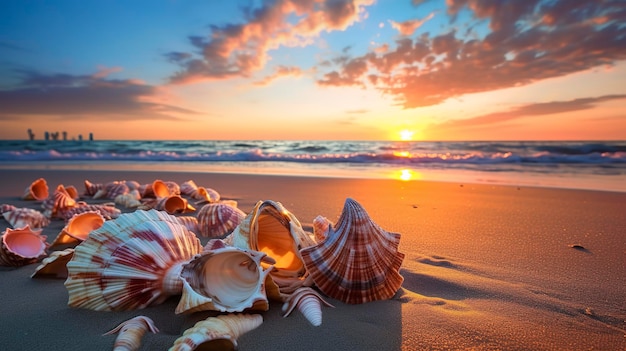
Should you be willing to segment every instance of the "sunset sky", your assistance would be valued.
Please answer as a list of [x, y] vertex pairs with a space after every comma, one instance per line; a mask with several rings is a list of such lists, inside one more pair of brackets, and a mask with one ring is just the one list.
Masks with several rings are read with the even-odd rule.
[[67, 131], [70, 138], [93, 133], [96, 139], [283, 139], [386, 140], [403, 137], [415, 140], [584, 140], [626, 139], [626, 7], [621, 0], [502, 1], [496, 0], [365, 0], [185, 1], [181, 0], [49, 1], [0, 1], [0, 139], [26, 139], [29, 127], [41, 140], [45, 131]]

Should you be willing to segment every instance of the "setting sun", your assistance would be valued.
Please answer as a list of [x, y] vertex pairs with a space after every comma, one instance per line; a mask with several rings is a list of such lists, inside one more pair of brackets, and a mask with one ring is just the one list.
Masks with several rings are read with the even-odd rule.
[[413, 138], [414, 132], [410, 130], [404, 129], [399, 132], [400, 138], [403, 141], [411, 141]]

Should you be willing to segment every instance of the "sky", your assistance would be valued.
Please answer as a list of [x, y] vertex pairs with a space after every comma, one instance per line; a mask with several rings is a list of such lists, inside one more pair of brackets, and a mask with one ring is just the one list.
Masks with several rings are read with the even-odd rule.
[[243, 1], [165, 0], [54, 1], [0, 0], [0, 139], [28, 139], [28, 128], [41, 140], [46, 132], [66, 132], [68, 140], [93, 133], [95, 139], [126, 140], [504, 140], [626, 140], [626, 4], [621, 0], [304, 0]]

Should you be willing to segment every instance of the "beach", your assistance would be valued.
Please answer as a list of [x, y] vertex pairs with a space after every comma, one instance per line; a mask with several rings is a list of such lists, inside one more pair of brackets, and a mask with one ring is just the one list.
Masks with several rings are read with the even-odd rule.
[[[387, 231], [401, 233], [400, 252], [406, 254], [400, 272], [405, 281], [394, 297], [388, 300], [352, 305], [326, 298], [335, 308], [323, 307], [323, 325], [314, 328], [299, 312], [282, 318], [281, 303], [271, 301], [269, 311], [259, 312], [264, 320], [262, 325], [238, 338], [239, 350], [626, 350], [626, 192], [617, 192], [384, 179], [357, 179], [189, 172], [165, 172], [78, 170], [0, 170], [0, 203], [40, 209], [40, 203], [20, 199], [25, 188], [34, 180], [41, 177], [47, 180], [51, 193], [58, 184], [73, 185], [82, 193], [84, 180], [107, 182], [115, 180], [135, 180], [142, 184], [158, 179], [181, 183], [188, 180], [217, 190], [224, 199], [236, 200], [240, 209], [248, 213], [259, 199], [279, 201], [309, 229], [315, 216], [322, 215], [333, 221], [338, 218], [346, 198], [355, 199], [363, 206], [374, 221]], [[62, 279], [30, 278], [37, 264], [15, 267], [0, 267], [0, 319], [0, 344], [4, 350], [111, 350], [116, 336], [101, 336], [127, 319], [140, 315], [151, 317], [161, 332], [144, 336], [141, 350], [167, 350], [182, 333], [196, 322], [219, 313], [209, 312], [175, 315], [178, 296], [142, 310], [115, 312], [102, 312], [67, 307], [68, 295]], [[51, 243], [65, 224], [60, 220], [55, 220], [42, 231]], [[0, 229], [5, 230], [10, 224], [0, 219]]]

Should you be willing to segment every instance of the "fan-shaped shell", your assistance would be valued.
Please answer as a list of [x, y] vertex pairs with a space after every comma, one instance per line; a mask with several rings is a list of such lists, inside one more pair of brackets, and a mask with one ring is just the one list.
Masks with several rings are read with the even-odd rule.
[[275, 260], [274, 269], [271, 273], [272, 277], [281, 278], [281, 285], [284, 278], [297, 280], [304, 276], [305, 268], [300, 255], [300, 249], [316, 244], [309, 234], [305, 232], [297, 218], [280, 203], [269, 200], [258, 202], [254, 208], [224, 241], [229, 245], [245, 249], [264, 252]]
[[159, 332], [154, 323], [149, 317], [143, 316], [138, 316], [123, 322], [115, 328], [102, 335], [110, 335], [116, 333], [118, 334], [114, 344], [113, 351], [134, 351], [139, 349], [141, 345], [141, 340], [144, 334], [148, 331], [155, 333]]
[[18, 208], [14, 207], [10, 210], [2, 213], [2, 215], [7, 222], [14, 228], [20, 228], [28, 225], [32, 228], [41, 228], [45, 227], [49, 225], [50, 221], [44, 214], [36, 210], [28, 208]]
[[85, 240], [88, 236], [90, 232], [101, 227], [105, 223], [105, 218], [101, 215], [99, 211], [87, 211], [85, 212], [77, 213], [70, 218], [66, 225], [57, 236], [51, 245], [52, 246], [66, 244], [77, 244]]
[[6, 228], [2, 235], [0, 243], [0, 265], [18, 267], [36, 262], [42, 257], [46, 255], [46, 250], [48, 246], [46, 242], [46, 236], [41, 235], [42, 229], [31, 229], [29, 225], [24, 226], [26, 227], [16, 229]]
[[66, 264], [70, 261], [74, 253], [74, 248], [68, 248], [60, 251], [54, 251], [47, 257], [42, 260], [40, 265], [36, 267], [34, 272], [32, 273], [31, 278], [47, 277], [60, 278], [64, 279], [68, 277]]
[[225, 247], [212, 250], [207, 250], [193, 258], [190, 262], [184, 265], [180, 275], [183, 282], [183, 292], [175, 313], [194, 312], [208, 310], [215, 310], [225, 312], [240, 312], [246, 309], [265, 310], [269, 308], [268, 300], [264, 287], [265, 278], [273, 266], [263, 270], [260, 265], [262, 259], [266, 256], [264, 253], [244, 250], [233, 247]]
[[343, 210], [336, 224], [329, 228], [326, 239], [317, 245], [301, 249], [301, 254], [307, 269], [316, 285], [322, 292], [331, 297], [352, 304], [363, 303], [376, 300], [382, 300], [391, 298], [401, 286], [404, 278], [398, 273], [404, 257], [398, 250], [400, 234], [387, 232], [377, 225], [369, 216], [363, 207], [353, 199], [347, 198]]
[[182, 284], [179, 275], [183, 263], [202, 251], [201, 243], [194, 233], [190, 232], [172, 216], [160, 211], [150, 210], [123, 214], [114, 220], [106, 221], [102, 227], [91, 232], [86, 240], [76, 247], [74, 256], [67, 265], [68, 277], [65, 283], [69, 296], [68, 306], [106, 311], [139, 309], [163, 302], [169, 295], [181, 294]]
[[314, 327], [322, 324], [322, 317], [321, 306], [323, 304], [329, 307], [335, 307], [324, 300], [318, 292], [309, 287], [301, 287], [289, 296], [283, 305], [282, 309], [283, 313], [283, 317], [287, 317], [296, 307]]
[[217, 350], [237, 350], [237, 340], [241, 335], [254, 329], [261, 325], [263, 321], [262, 315], [256, 314], [229, 314], [215, 317], [211, 317], [197, 323], [192, 327], [186, 330], [181, 337], [176, 340], [169, 351]]
[[198, 225], [201, 236], [211, 238], [220, 237], [230, 233], [242, 222], [246, 215], [244, 212], [237, 208], [224, 203], [210, 203], [203, 206], [197, 213]]
[[48, 198], [49, 194], [49, 189], [46, 180], [43, 178], [39, 178], [31, 183], [25, 190], [24, 194], [21, 199], [28, 200], [33, 200], [42, 201]]

